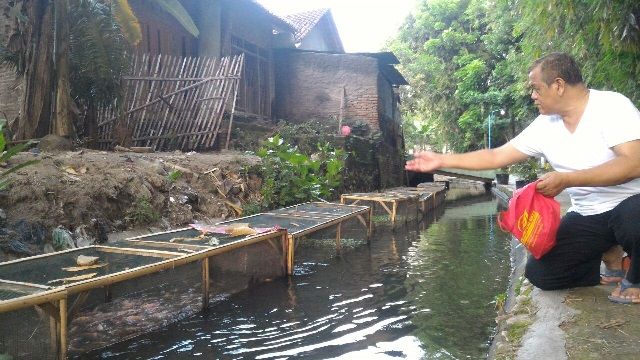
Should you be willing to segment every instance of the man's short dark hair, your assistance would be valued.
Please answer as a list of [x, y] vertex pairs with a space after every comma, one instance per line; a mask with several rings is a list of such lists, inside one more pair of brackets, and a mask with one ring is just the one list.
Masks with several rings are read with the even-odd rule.
[[556, 78], [560, 78], [570, 85], [575, 85], [583, 82], [582, 76], [580, 70], [575, 61], [569, 54], [561, 52], [553, 52], [538, 59], [529, 67], [529, 72], [539, 66], [541, 71], [542, 79], [549, 86]]

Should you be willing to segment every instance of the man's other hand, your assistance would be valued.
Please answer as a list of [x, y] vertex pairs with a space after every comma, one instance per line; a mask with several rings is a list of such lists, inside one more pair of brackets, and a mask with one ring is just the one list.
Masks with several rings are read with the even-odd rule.
[[566, 173], [557, 172], [553, 171], [542, 175], [539, 182], [535, 185], [538, 192], [545, 196], [550, 197], [554, 197], [564, 190], [568, 187], [566, 179], [565, 180]]
[[433, 152], [426, 151], [422, 152], [414, 153], [414, 158], [406, 162], [405, 169], [406, 170], [418, 172], [429, 172], [442, 167], [443, 162], [442, 158], [442, 154], [435, 153]]

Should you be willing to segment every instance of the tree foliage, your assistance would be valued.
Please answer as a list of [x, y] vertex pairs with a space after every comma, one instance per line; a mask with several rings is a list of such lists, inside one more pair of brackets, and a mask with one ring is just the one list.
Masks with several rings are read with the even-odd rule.
[[640, 103], [640, 3], [634, 0], [562, 1], [510, 0], [421, 0], [415, 12], [406, 19], [396, 38], [389, 43], [389, 48], [399, 57], [401, 70], [411, 85], [403, 91], [403, 113], [408, 146], [425, 147], [425, 143], [437, 150], [467, 151], [488, 147], [489, 122], [491, 122], [491, 146], [498, 146], [512, 138], [536, 116], [526, 88], [527, 70], [531, 62], [544, 54], [554, 51], [570, 52], [582, 66], [584, 79], [589, 87], [618, 91], [632, 99], [636, 104]]

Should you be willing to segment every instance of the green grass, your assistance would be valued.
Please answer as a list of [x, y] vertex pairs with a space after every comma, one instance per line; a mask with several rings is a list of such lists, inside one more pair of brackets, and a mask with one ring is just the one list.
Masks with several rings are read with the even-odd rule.
[[513, 344], [518, 344], [521, 342], [524, 335], [531, 324], [531, 320], [523, 320], [525, 321], [520, 321], [513, 324], [507, 329], [507, 336], [509, 341]]

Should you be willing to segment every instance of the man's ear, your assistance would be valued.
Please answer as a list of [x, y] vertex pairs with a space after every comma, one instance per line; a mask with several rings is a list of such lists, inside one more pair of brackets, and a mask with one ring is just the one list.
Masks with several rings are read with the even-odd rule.
[[555, 78], [553, 83], [553, 87], [554, 85], [559, 96], [561, 96], [564, 94], [566, 82], [561, 78]]

